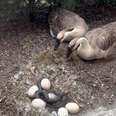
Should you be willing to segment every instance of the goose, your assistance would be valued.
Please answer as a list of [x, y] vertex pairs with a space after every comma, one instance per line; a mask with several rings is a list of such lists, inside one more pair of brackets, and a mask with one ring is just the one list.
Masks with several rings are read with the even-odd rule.
[[73, 47], [74, 51], [76, 48], [77, 52], [77, 55], [81, 57], [82, 59], [87, 60], [104, 59], [108, 59], [116, 57], [116, 22], [112, 22], [114, 23], [110, 23], [100, 28], [97, 28], [90, 31], [84, 36], [86, 37], [77, 38], [77, 41], [73, 41], [73, 39], [69, 44], [69, 48]]
[[49, 15], [48, 21], [50, 29], [50, 33], [53, 38], [57, 38], [56, 40], [56, 44], [55, 48], [56, 50], [59, 46], [60, 42], [66, 41], [68, 42], [72, 40], [73, 38], [77, 37], [81, 37], [85, 35], [88, 30], [88, 26], [83, 18], [82, 18], [78, 15], [73, 12], [70, 11], [62, 8], [56, 8], [52, 10]]

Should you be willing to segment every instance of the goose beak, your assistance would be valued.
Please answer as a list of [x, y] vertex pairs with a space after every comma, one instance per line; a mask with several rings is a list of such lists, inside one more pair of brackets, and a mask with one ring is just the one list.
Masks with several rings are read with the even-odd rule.
[[56, 39], [55, 46], [54, 45], [54, 50], [57, 50], [60, 45], [60, 40], [58, 39]]
[[72, 50], [70, 47], [67, 48], [66, 57], [69, 58], [73, 51]]

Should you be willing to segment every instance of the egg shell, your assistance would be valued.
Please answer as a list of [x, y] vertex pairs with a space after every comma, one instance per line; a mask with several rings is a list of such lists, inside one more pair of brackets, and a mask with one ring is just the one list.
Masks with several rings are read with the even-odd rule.
[[36, 97], [35, 96], [35, 92], [39, 90], [38, 89], [37, 85], [33, 85], [33, 86], [29, 88], [28, 92], [28, 96], [32, 98]]
[[50, 79], [44, 78], [45, 79], [41, 80], [41, 87], [46, 90], [49, 90], [51, 86], [51, 84], [49, 80]]
[[78, 113], [80, 108], [79, 107], [76, 103], [70, 102], [71, 103], [67, 103], [65, 107], [68, 111], [70, 113], [75, 113], [73, 114]]
[[58, 109], [58, 116], [68, 116], [68, 112], [66, 108], [62, 107]]
[[32, 102], [32, 106], [36, 108], [43, 109], [45, 109], [46, 105], [46, 101], [45, 103], [42, 99], [34, 99]]

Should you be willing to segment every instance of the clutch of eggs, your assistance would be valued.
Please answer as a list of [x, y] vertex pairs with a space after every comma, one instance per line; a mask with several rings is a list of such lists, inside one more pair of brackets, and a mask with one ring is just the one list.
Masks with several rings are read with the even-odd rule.
[[49, 80], [50, 79], [45, 78], [41, 80], [41, 87], [46, 90], [49, 90], [51, 86], [51, 84]]
[[58, 109], [58, 116], [68, 116], [68, 112], [66, 108], [62, 107]]
[[74, 114], [79, 112], [79, 107], [76, 103], [72, 102], [68, 102], [70, 103], [67, 103], [65, 107], [68, 111], [70, 113], [74, 113]]
[[43, 109], [45, 109], [46, 105], [46, 102], [41, 99], [37, 98], [32, 101], [32, 106], [36, 108]]
[[33, 85], [33, 86], [29, 88], [28, 93], [27, 93], [29, 97], [34, 98], [35, 96], [35, 92], [38, 91], [39, 87], [38, 89], [37, 85]]

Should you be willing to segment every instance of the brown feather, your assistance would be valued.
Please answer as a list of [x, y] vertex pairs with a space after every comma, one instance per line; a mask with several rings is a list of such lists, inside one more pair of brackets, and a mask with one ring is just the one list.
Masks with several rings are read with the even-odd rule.
[[55, 9], [53, 9], [50, 14], [49, 17], [49, 21], [48, 19], [50, 27], [55, 35], [55, 36], [61, 31], [65, 29], [68, 30], [69, 28], [69, 30], [75, 27], [80, 26], [84, 28], [86, 29], [84, 30], [88, 30], [88, 27], [86, 23], [83, 18], [82, 18], [78, 15], [72, 12], [65, 9], [57, 8]]
[[[107, 59], [111, 58], [116, 57], [116, 22], [111, 22], [113, 23], [106, 24], [106, 25], [92, 30], [88, 32], [85, 36], [87, 38], [86, 42], [85, 40], [82, 41], [86, 44], [83, 44], [83, 46], [81, 46], [81, 47], [78, 52], [80, 56], [81, 57], [86, 60], [99, 59], [103, 58]], [[82, 45], [82, 44], [83, 43], [79, 43], [81, 44]]]

